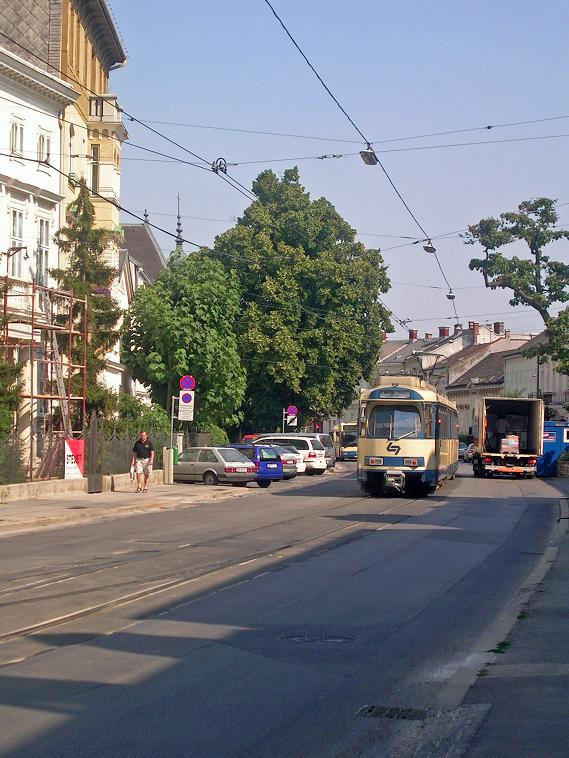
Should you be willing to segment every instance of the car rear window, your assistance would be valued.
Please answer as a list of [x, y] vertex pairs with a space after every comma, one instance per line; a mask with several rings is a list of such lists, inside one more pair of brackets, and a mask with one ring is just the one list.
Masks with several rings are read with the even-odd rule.
[[298, 450], [307, 450], [309, 449], [309, 445], [306, 439], [296, 439], [293, 441], [289, 440], [285, 440], [287, 444], [292, 444]]
[[319, 439], [325, 447], [333, 447], [333, 442], [330, 436], [326, 435], [322, 435]]
[[243, 454], [240, 450], [229, 448], [218, 449], [218, 451], [224, 460], [224, 461], [229, 462], [243, 462], [248, 459]]
[[260, 458], [263, 460], [278, 460], [279, 456], [277, 452], [273, 450], [266, 448], [259, 448]]
[[323, 444], [317, 439], [313, 439], [312, 441], [311, 439], [313, 449], [316, 450], [325, 450], [325, 448]]

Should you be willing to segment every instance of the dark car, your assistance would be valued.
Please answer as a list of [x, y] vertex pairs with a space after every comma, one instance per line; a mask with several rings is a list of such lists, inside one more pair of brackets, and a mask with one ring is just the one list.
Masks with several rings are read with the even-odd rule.
[[283, 464], [279, 454], [272, 446], [260, 444], [234, 444], [228, 447], [230, 447], [239, 451], [246, 457], [255, 464], [256, 474], [256, 479], [258, 486], [264, 488], [269, 487], [273, 481], [281, 481], [284, 477]]

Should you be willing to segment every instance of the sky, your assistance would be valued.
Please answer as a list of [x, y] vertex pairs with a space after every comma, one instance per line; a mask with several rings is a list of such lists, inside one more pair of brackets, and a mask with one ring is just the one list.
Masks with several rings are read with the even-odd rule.
[[[569, 104], [566, 97], [569, 68], [566, 33], [569, 21], [569, 5], [563, 0], [545, 0], [539, 4], [525, 0], [350, 0], [271, 0], [303, 50], [361, 131], [369, 138], [398, 189], [430, 237], [452, 233], [433, 242], [453, 291], [461, 323], [503, 320], [512, 331], [537, 333], [543, 326], [532, 310], [510, 307], [507, 292], [485, 290], [480, 274], [470, 271], [467, 262], [481, 250], [467, 245], [456, 233], [483, 218], [516, 208], [521, 201], [545, 195], [559, 200], [560, 223], [569, 225]], [[145, 5], [133, 0], [109, 0], [128, 54], [128, 65], [111, 73], [110, 91], [119, 95], [122, 108], [208, 161], [222, 157], [229, 163], [256, 162], [229, 168], [230, 174], [246, 187], [266, 167], [278, 173], [298, 164], [302, 183], [314, 199], [325, 195], [357, 232], [365, 245], [381, 249], [393, 286], [383, 299], [392, 312], [422, 334], [455, 322], [447, 288], [433, 255], [403, 237], [423, 237], [379, 167], [366, 167], [357, 153], [365, 147], [357, 132], [327, 94], [285, 34], [263, 0], [169, 0]], [[212, 172], [165, 160], [126, 144], [123, 148], [121, 204], [138, 214], [148, 209], [150, 221], [175, 233], [176, 196], [180, 193], [184, 237], [199, 244], [212, 245], [216, 235], [231, 227], [250, 202]], [[126, 120], [131, 142], [190, 161], [194, 158], [137, 123]], [[568, 262], [569, 240], [548, 246], [551, 256]], [[237, 129], [303, 135], [311, 139], [251, 134]], [[156, 231], [161, 248], [170, 252], [174, 240]], [[519, 141], [459, 146], [455, 143], [514, 139]], [[497, 127], [501, 124], [551, 118], [540, 123]], [[504, 252], [524, 254], [523, 248], [511, 245]], [[433, 137], [419, 136], [457, 130], [465, 131]], [[331, 154], [345, 157], [320, 159], [311, 157]]]

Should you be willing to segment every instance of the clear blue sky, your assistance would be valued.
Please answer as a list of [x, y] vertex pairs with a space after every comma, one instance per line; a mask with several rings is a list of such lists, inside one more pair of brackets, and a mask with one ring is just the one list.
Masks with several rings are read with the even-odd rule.
[[[566, 1], [490, 0], [397, 0], [274, 0], [275, 6], [302, 47], [352, 117], [379, 150], [463, 142], [569, 134], [569, 118], [529, 125], [380, 144], [382, 140], [569, 114], [567, 37], [569, 6]], [[315, 79], [262, 0], [192, 0], [143, 4], [129, 0], [110, 0], [130, 58], [125, 68], [112, 73], [110, 88], [128, 111], [143, 119], [332, 137], [336, 142], [276, 137], [200, 128], [151, 124], [209, 161], [221, 156], [234, 163], [359, 151], [358, 136]], [[515, 208], [520, 201], [542, 195], [569, 203], [568, 160], [569, 138], [562, 138], [438, 149], [381, 153], [383, 162], [425, 229], [433, 236], [461, 229], [481, 218]], [[266, 166], [280, 172], [290, 165], [299, 165], [302, 181], [313, 197], [327, 196], [369, 247], [381, 247], [394, 284], [385, 301], [399, 317], [416, 319], [420, 331], [432, 331], [453, 313], [444, 291], [412, 285], [445, 286], [432, 258], [419, 245], [385, 250], [406, 240], [371, 235], [421, 235], [378, 168], [366, 167], [358, 156], [326, 160], [289, 161], [233, 167], [231, 173], [246, 186]], [[153, 157], [129, 147], [123, 148], [122, 203], [134, 211], [150, 210], [150, 220], [175, 231], [175, 215], [178, 189], [184, 215], [218, 220], [183, 219], [184, 237], [207, 245], [243, 211], [248, 201], [210, 173], [179, 164], [133, 160]], [[467, 269], [474, 250], [453, 237], [435, 243], [457, 297], [457, 309], [463, 320], [505, 320], [512, 330], [539, 330], [541, 321], [533, 313], [510, 309], [505, 294], [485, 290], [478, 275]], [[131, 141], [191, 160], [188, 155], [134, 123], [127, 123]], [[568, 242], [550, 248], [553, 255], [567, 261]], [[569, 223], [569, 205], [560, 208], [560, 223]], [[165, 235], [157, 235], [166, 251], [173, 245]]]

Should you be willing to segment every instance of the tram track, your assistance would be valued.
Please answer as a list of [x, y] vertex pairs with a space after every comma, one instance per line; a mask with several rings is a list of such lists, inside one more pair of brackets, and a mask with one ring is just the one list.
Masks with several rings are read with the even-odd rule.
[[[368, 517], [349, 524], [315, 533], [303, 539], [295, 540], [288, 544], [272, 545], [265, 550], [249, 553], [228, 560], [204, 564], [189, 571], [172, 571], [154, 575], [143, 582], [146, 586], [131, 592], [124, 592], [97, 603], [89, 604], [49, 618], [45, 618], [10, 629], [0, 634], [0, 645], [29, 635], [50, 629], [99, 612], [122, 606], [168, 592], [202, 580], [212, 579], [234, 569], [262, 561], [271, 561], [277, 557], [282, 563], [284, 551], [301, 551], [312, 543], [331, 539], [369, 523]], [[10, 601], [0, 604], [4, 613], [20, 605], [50, 601], [55, 602], [78, 596], [88, 596], [114, 588], [125, 588], [142, 583], [139, 579], [130, 579], [110, 584], [103, 584], [51, 595]], [[335, 512], [346, 506], [344, 502], [341, 506], [320, 508], [289, 519], [284, 519], [266, 526], [258, 527], [230, 535], [234, 539], [276, 526], [290, 523], [327, 512]], [[79, 579], [92, 574], [123, 567], [127, 561], [108, 563], [92, 571], [75, 574], [34, 588], [36, 590]], [[377, 527], [366, 529], [364, 534], [357, 535], [357, 539], [418, 515], [414, 513], [403, 515]], [[390, 508], [370, 515], [376, 517], [387, 516], [417, 502], [417, 500], [405, 500]], [[220, 540], [228, 537], [216, 537], [183, 546], [184, 549], [215, 545]], [[179, 550], [179, 547], [154, 553], [153, 557], [163, 558]], [[370, 500], [367, 498], [352, 500], [351, 505]], [[352, 540], [348, 538], [334, 545], [338, 547]]]

